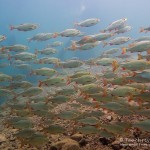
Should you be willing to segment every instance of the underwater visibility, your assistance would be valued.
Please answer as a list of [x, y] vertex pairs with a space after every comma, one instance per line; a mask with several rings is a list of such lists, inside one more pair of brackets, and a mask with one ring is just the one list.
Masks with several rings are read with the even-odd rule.
[[149, 0], [63, 0], [0, 0], [0, 104], [0, 150], [86, 150], [146, 150], [150, 149], [150, 17]]

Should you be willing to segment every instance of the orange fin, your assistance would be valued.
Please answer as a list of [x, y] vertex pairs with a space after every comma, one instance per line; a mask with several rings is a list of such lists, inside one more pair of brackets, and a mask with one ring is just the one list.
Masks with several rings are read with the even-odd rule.
[[113, 72], [118, 69], [119, 65], [117, 61], [116, 60], [112, 62], [112, 64]]
[[122, 49], [122, 54], [125, 54], [126, 52], [126, 48], [124, 46]]
[[144, 28], [141, 27], [140, 30], [140, 32], [144, 32], [145, 31]]

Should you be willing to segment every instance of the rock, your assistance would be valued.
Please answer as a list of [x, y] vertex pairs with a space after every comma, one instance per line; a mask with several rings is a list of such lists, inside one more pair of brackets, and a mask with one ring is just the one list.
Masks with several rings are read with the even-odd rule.
[[7, 140], [5, 135], [4, 134], [0, 134], [0, 143], [5, 142]]
[[80, 148], [81, 147], [85, 146], [88, 142], [83, 138], [79, 141]]
[[58, 150], [57, 147], [53, 146], [52, 147], [51, 145], [50, 150]]
[[80, 148], [78, 142], [74, 140], [67, 138], [65, 139], [64, 139], [53, 144], [52, 145], [52, 146], [58, 148], [56, 149], [67, 150], [80, 150]]
[[78, 141], [79, 142], [83, 137], [83, 135], [78, 133], [75, 134], [70, 137], [74, 140]]
[[113, 150], [119, 150], [123, 148], [120, 144], [112, 144], [111, 146]]
[[112, 116], [108, 116], [105, 118], [109, 121], [112, 121], [113, 119], [113, 117]]
[[114, 137], [110, 137], [108, 138], [104, 137], [100, 137], [99, 140], [103, 145], [107, 145], [110, 144], [115, 141], [116, 138]]
[[120, 143], [119, 141], [114, 141], [111, 145], [112, 149], [115, 150], [119, 150], [123, 148], [123, 147]]
[[142, 133], [142, 131], [137, 128], [137, 130], [136, 128], [133, 132], [133, 136], [136, 138], [139, 138]]
[[79, 145], [78, 145], [74, 143], [75, 144], [67, 143], [62, 147], [62, 150], [80, 150], [80, 149]]

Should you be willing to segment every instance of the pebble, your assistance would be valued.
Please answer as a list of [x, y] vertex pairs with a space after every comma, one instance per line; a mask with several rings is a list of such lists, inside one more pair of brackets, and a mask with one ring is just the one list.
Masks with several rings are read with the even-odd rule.
[[77, 133], [73, 135], [72, 134], [71, 139], [75, 140], [79, 142], [83, 137], [83, 134], [81, 134]]
[[5, 135], [4, 134], [0, 134], [0, 143], [5, 142], [7, 140]]
[[79, 142], [80, 147], [82, 147], [86, 145], [88, 143], [87, 140], [86, 141], [83, 137]]

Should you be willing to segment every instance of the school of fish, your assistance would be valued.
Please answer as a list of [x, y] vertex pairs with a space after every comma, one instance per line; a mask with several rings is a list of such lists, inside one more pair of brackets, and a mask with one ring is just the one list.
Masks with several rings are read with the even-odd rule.
[[[91, 18], [75, 23], [73, 28], [65, 29], [61, 32], [47, 33], [38, 33], [26, 39], [29, 42], [27, 46], [22, 43], [17, 43], [13, 45], [3, 45], [3, 41], [7, 41], [7, 35], [0, 35], [0, 44], [4, 46], [0, 46], [0, 67], [4, 72], [0, 71], [0, 101], [4, 101], [1, 109], [9, 109], [9, 117], [4, 124], [19, 129], [18, 133], [14, 135], [23, 142], [21, 143], [29, 143], [34, 146], [40, 146], [48, 142], [47, 137], [34, 131], [32, 122], [27, 118], [36, 115], [48, 120], [51, 119], [51, 123], [47, 122], [48, 126], [46, 127], [42, 125], [42, 129], [41, 133], [45, 132], [50, 134], [63, 133], [66, 129], [60, 125], [55, 124], [55, 120], [60, 119], [65, 120], [69, 119], [75, 121], [79, 128], [73, 130], [75, 130], [83, 133], [90, 132], [95, 133], [103, 131], [114, 135], [121, 135], [110, 127], [111, 129], [106, 124], [101, 125], [98, 118], [103, 114], [107, 114], [109, 112], [113, 112], [119, 116], [137, 114], [147, 116], [150, 112], [150, 36], [142, 36], [136, 39], [129, 36], [123, 36], [124, 33], [130, 32], [133, 28], [128, 23], [128, 18], [122, 18], [112, 22], [105, 29], [87, 36], [86, 32], [82, 32], [83, 27], [86, 31], [94, 26], [98, 26], [103, 22], [98, 18]], [[86, 60], [82, 60], [76, 57], [65, 60], [54, 56], [60, 51], [56, 48], [58, 47], [69, 54], [69, 50], [73, 52], [79, 51], [83, 55], [96, 48], [100, 47], [101, 53], [97, 57]], [[10, 25], [10, 32], [31, 32], [43, 25], [32, 23], [24, 23], [19, 25]], [[122, 127], [122, 131], [129, 128], [134, 127], [147, 131], [150, 131], [144, 125], [150, 124], [150, 120], [146, 120], [145, 123], [141, 122], [134, 124], [131, 123], [129, 126], [122, 124], [112, 124], [112, 126], [118, 127]], [[41, 49], [37, 47], [33, 53], [30, 48], [30, 42], [43, 42], [51, 39], [55, 40]], [[17, 68], [23, 73], [11, 75], [6, 73], [5, 72], [4, 68]], [[65, 47], [63, 42], [57, 40], [58, 36], [60, 38], [71, 38], [69, 47]], [[64, 104], [70, 105], [58, 113], [52, 112], [56, 107], [60, 107]], [[139, 32], [148, 34], [150, 31], [150, 26], [141, 28]], [[87, 112], [82, 112], [78, 110], [85, 106], [85, 107], [89, 107], [91, 111]], [[28, 80], [28, 77], [36, 78], [38, 82], [33, 82]], [[38, 137], [37, 143], [32, 141]]]

